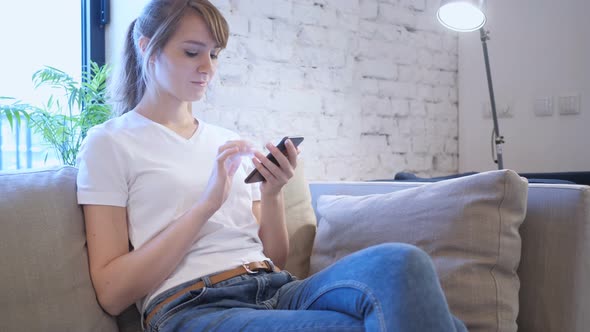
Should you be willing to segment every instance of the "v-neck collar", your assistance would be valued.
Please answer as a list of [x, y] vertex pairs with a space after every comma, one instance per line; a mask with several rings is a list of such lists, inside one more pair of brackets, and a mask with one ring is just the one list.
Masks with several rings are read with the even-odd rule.
[[130, 111], [134, 116], [143, 122], [150, 124], [157, 127], [161, 130], [165, 132], [169, 135], [182, 142], [187, 143], [194, 141], [200, 134], [202, 130], [204, 122], [193, 116], [194, 120], [197, 121], [197, 127], [196, 129], [189, 138], [185, 138], [173, 130], [161, 124], [154, 121], [135, 111]]

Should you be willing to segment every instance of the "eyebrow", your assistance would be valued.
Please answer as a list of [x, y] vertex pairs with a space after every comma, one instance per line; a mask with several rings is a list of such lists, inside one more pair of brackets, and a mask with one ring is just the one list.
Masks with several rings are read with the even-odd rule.
[[[185, 41], [183, 42], [187, 44], [192, 44], [204, 47], [205, 47], [209, 46], [205, 43], [200, 41], [190, 40]], [[214, 45], [213, 49], [220, 49], [221, 47], [217, 45]]]

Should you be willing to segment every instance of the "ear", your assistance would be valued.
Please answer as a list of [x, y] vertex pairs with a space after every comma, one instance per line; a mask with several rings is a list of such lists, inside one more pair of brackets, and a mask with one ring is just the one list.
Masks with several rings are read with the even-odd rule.
[[139, 48], [142, 56], [145, 55], [146, 50], [150, 40], [150, 38], [143, 36], [141, 36], [138, 41]]
[[[142, 58], [144, 56], [148, 45], [150, 41], [150, 38], [143, 36], [141, 36], [138, 41], [138, 43]], [[152, 64], [154, 61], [155, 55], [151, 55], [153, 56], [149, 59], [149, 63]]]

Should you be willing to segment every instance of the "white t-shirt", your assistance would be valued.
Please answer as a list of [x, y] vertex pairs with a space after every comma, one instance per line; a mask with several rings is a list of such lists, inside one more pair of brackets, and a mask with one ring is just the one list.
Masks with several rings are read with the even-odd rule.
[[[190, 139], [183, 138], [168, 128], [132, 111], [90, 129], [78, 155], [77, 164], [79, 169], [77, 181], [78, 204], [112, 205], [127, 208], [129, 237], [134, 249], [139, 248], [189, 209], [198, 199], [205, 189], [212, 172], [218, 148], [227, 141], [239, 139], [238, 135], [230, 131], [199, 120], [199, 127]], [[252, 166], [251, 162], [243, 161], [235, 175], [229, 196], [220, 209], [204, 224], [196, 240], [176, 269], [163, 283], [136, 304], [140, 312], [144, 312], [147, 303], [159, 293], [192, 279], [238, 266], [246, 262], [266, 260], [258, 233], [259, 227], [252, 212], [252, 201], [260, 199], [259, 186], [243, 183]]]

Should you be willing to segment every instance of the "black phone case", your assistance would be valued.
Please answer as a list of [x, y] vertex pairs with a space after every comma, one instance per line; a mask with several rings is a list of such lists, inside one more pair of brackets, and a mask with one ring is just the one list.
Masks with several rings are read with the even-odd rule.
[[[301, 136], [289, 136], [291, 137], [285, 136], [281, 140], [276, 146], [281, 152], [286, 153], [286, 148], [285, 143], [287, 139], [290, 139], [293, 143], [296, 148], [305, 138]], [[261, 173], [255, 168], [245, 179], [245, 183], [253, 183], [265, 181], [265, 180]], [[265, 156], [273, 163], [278, 166], [278, 162], [274, 156], [270, 152]]]

